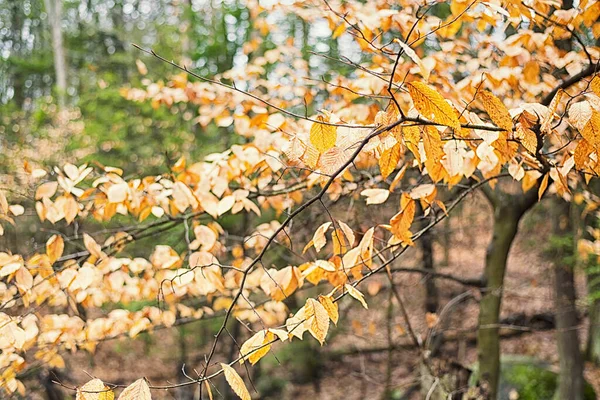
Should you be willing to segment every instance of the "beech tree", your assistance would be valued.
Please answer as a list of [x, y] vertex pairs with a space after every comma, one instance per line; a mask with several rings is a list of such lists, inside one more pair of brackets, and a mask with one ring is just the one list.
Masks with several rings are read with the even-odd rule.
[[[597, 198], [585, 190], [600, 171], [600, 76], [596, 75], [600, 54], [595, 40], [600, 36], [600, 2], [589, 0], [567, 5], [547, 0], [517, 1], [453, 1], [438, 3], [405, 0], [294, 2], [270, 5], [248, 0], [253, 29], [241, 50], [226, 61], [234, 67], [214, 76], [199, 75], [193, 67], [136, 44], [139, 72], [146, 75], [140, 86], [121, 88], [123, 98], [158, 109], [185, 106], [198, 112], [194, 121], [199, 127], [218, 126], [236, 136], [227, 149], [198, 160], [178, 159], [162, 174], [128, 176], [118, 167], [72, 160], [49, 170], [25, 161], [19, 191], [0, 190], [0, 234], [31, 214], [59, 230], [45, 239], [45, 245], [20, 253], [7, 248], [0, 253], [0, 386], [7, 395], [28, 393], [21, 377], [30, 367], [64, 368], [64, 352], [94, 352], [100, 342], [214, 318], [220, 326], [201, 365], [181, 383], [149, 382], [143, 377], [126, 385], [107, 384], [99, 376], [74, 387], [58, 382], [82, 399], [111, 399], [121, 388], [120, 399], [149, 399], [154, 391], [192, 386], [213, 399], [213, 381], [222, 374], [235, 394], [244, 400], [252, 398], [241, 372], [249, 370], [275, 347], [311, 337], [323, 346], [340, 318], [339, 303], [352, 301], [368, 310], [371, 301], [362, 284], [379, 275], [389, 278], [389, 310], [395, 300], [409, 337], [430, 380], [425, 393], [457, 398], [471, 390], [459, 379], [446, 379], [431, 359], [426, 335], [413, 326], [401, 293], [394, 285], [393, 274], [420, 273], [477, 287], [481, 297], [478, 336], [479, 381], [475, 390], [481, 398], [497, 399], [500, 374], [500, 314], [506, 262], [522, 216], [545, 197], [565, 207], [586, 202], [588, 215], [597, 208]], [[411, 271], [401, 267], [404, 254], [475, 192], [482, 191], [493, 207], [492, 237], [478, 282], [425, 269]], [[337, 43], [340, 58], [324, 49], [310, 55], [279, 30], [275, 16], [292, 16], [320, 29]], [[182, 248], [157, 241], [151, 254], [140, 255], [131, 250], [136, 242], [183, 228]], [[253, 332], [227, 360], [220, 349], [232, 338], [230, 324], [241, 324]], [[364, 203], [367, 211], [348, 220], [338, 206], [347, 198]], [[137, 312], [118, 307], [98, 317], [100, 306], [155, 300]], [[172, 77], [153, 76], [147, 60], [161, 61], [174, 71]], [[600, 256], [596, 243], [587, 238], [578, 245], [581, 255]], [[243, 223], [227, 231], [223, 217], [243, 214]], [[348, 73], [336, 75], [322, 69], [331, 62], [342, 64]], [[92, 220], [108, 224], [121, 218], [131, 222], [94, 230]], [[260, 45], [268, 34], [278, 46], [268, 50]], [[427, 329], [435, 330], [439, 319], [430, 312]], [[555, 273], [560, 278], [563, 266], [556, 264]], [[575, 379], [563, 369], [561, 379]], [[580, 384], [563, 386], [575, 390], [583, 390]], [[194, 43], [182, 43], [188, 53]]]

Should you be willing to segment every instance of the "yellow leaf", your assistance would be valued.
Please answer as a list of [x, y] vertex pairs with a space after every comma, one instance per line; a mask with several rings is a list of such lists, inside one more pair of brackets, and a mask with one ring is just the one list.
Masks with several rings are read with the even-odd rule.
[[54, 235], [49, 238], [46, 244], [46, 252], [51, 263], [53, 263], [59, 258], [60, 258], [64, 250], [64, 242], [62, 237], [58, 235]]
[[270, 348], [269, 339], [266, 331], [262, 330], [253, 335], [253, 336], [243, 343], [240, 349], [240, 356], [243, 358], [239, 361], [242, 365], [247, 358], [253, 365], [269, 352]]
[[426, 81], [428, 81], [430, 73], [429, 69], [425, 65], [412, 48], [402, 41], [398, 39], [393, 40], [399, 44], [409, 58], [418, 65], [420, 70], [421, 74]]
[[125, 181], [120, 183], [111, 185], [106, 192], [108, 201], [110, 203], [120, 203], [126, 200], [128, 195], [129, 190], [129, 186]]
[[393, 172], [397, 165], [400, 158], [401, 152], [401, 146], [399, 142], [392, 147], [384, 151], [379, 159], [379, 165], [382, 176], [385, 179]]
[[411, 199], [400, 212], [393, 216], [391, 220], [390, 219], [391, 230], [395, 237], [396, 237], [406, 244], [411, 245], [413, 244], [412, 238], [412, 234], [409, 229], [413, 222], [416, 209], [416, 203]]
[[517, 129], [517, 135], [516, 135], [523, 146], [526, 150], [535, 155], [537, 151], [538, 140], [535, 132], [530, 129], [519, 126]]
[[323, 305], [319, 302], [314, 299], [309, 298], [306, 303], [306, 316], [309, 318], [313, 317], [309, 331], [323, 346], [329, 327], [329, 315], [327, 311]]
[[371, 189], [365, 189], [359, 194], [366, 197], [366, 205], [375, 204], [380, 204], [385, 202], [388, 198], [390, 193], [389, 190], [378, 188]]
[[346, 29], [346, 27], [344, 23], [342, 23], [335, 29], [332, 35], [332, 38], [335, 39], [344, 33]]
[[327, 222], [318, 227], [318, 228], [315, 232], [312, 239], [313, 244], [317, 252], [321, 250], [326, 244], [327, 240], [325, 234], [331, 225], [333, 223], [329, 222]]
[[455, 129], [460, 129], [460, 123], [455, 111], [438, 92], [421, 82], [414, 82], [410, 83], [407, 83], [408, 88], [415, 107], [425, 118], [430, 119], [434, 122], [451, 127]]
[[236, 371], [230, 366], [226, 364], [221, 363], [225, 378], [228, 383], [234, 392], [243, 400], [251, 400], [251, 396], [242, 379]]
[[[323, 153], [330, 149], [335, 145], [337, 138], [337, 131], [335, 126], [318, 123], [314, 122], [310, 130], [310, 141], [313, 146], [320, 152], [318, 153]], [[319, 115], [318, 119], [324, 122], [324, 118]]]
[[591, 116], [589, 120], [585, 125], [581, 133], [584, 138], [595, 148], [600, 147], [600, 113], [596, 111], [593, 111]]
[[545, 174], [538, 190], [538, 200], [542, 200], [541, 199], [548, 185], [548, 180], [549, 174]]
[[337, 325], [338, 320], [339, 318], [338, 307], [337, 303], [333, 302], [330, 296], [325, 296], [319, 295], [318, 298], [319, 301], [323, 306], [327, 312], [329, 317], [333, 323]]
[[145, 378], [140, 378], [131, 384], [126, 388], [122, 391], [117, 400], [151, 400], [151, 393], [147, 382]]
[[494, 95], [490, 92], [486, 91], [480, 91], [477, 96], [483, 104], [485, 110], [495, 124], [499, 127], [508, 131], [512, 131], [513, 125], [512, 119], [508, 111], [503, 103]]
[[564, 94], [564, 90], [560, 89], [556, 94], [550, 104], [548, 113], [544, 119], [542, 120], [540, 130], [544, 133], [549, 133], [551, 129], [551, 124], [554, 118], [556, 111], [561, 99]]
[[574, 154], [574, 159], [575, 165], [578, 170], [583, 170], [587, 163], [590, 158], [589, 157], [594, 150], [594, 149], [585, 139], [581, 139], [578, 143], [575, 149]]
[[56, 182], [48, 182], [39, 186], [36, 191], [35, 196], [35, 200], [39, 200], [43, 198], [49, 198], [53, 196], [55, 194], [58, 187], [58, 183]]
[[92, 379], [84, 385], [77, 389], [76, 400], [114, 400], [114, 393], [99, 379]]
[[590, 84], [590, 86], [592, 90], [596, 95], [600, 96], [600, 76], [596, 75], [592, 80]]
[[345, 284], [345, 288], [348, 292], [348, 294], [357, 300], [362, 304], [365, 309], [368, 309], [368, 305], [364, 299], [364, 295], [353, 286], [349, 284]]

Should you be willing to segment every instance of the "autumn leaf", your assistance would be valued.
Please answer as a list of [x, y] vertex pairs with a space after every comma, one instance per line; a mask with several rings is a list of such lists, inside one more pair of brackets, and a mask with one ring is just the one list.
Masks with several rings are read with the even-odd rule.
[[228, 383], [233, 391], [243, 400], [251, 400], [251, 396], [242, 379], [236, 371], [232, 367], [227, 364], [221, 363], [221, 367], [223, 370], [225, 378]]
[[357, 300], [362, 304], [365, 309], [368, 309], [368, 306], [364, 298], [364, 295], [353, 286], [349, 284], [345, 284], [344, 286], [347, 291], [349, 295]]
[[361, 196], [366, 196], [366, 205], [375, 204], [381, 204], [385, 202], [388, 198], [390, 193], [389, 190], [377, 188], [371, 189], [366, 189], [360, 192]]
[[447, 103], [445, 99], [436, 91], [425, 84], [420, 82], [406, 83], [415, 107], [424, 117], [442, 125], [445, 125], [455, 129], [460, 129], [460, 123], [455, 111], [451, 105]]
[[147, 382], [145, 378], [142, 378], [135, 381], [122, 391], [117, 400], [151, 400], [151, 394], [150, 389]]
[[318, 301], [314, 299], [308, 298], [306, 304], [306, 316], [313, 319], [312, 320], [309, 331], [323, 346], [329, 327], [329, 315], [327, 311], [323, 305]]
[[60, 258], [64, 250], [64, 242], [62, 236], [58, 235], [52, 235], [48, 240], [46, 244], [46, 252], [51, 263], [53, 263]]
[[486, 112], [497, 126], [507, 131], [512, 131], [513, 127], [512, 119], [505, 105], [494, 95], [490, 92], [486, 91], [480, 91], [477, 96], [480, 101], [481, 101]]
[[76, 400], [114, 400], [114, 392], [109, 389], [100, 379], [93, 379], [88, 382], [82, 386], [77, 389], [76, 396]]
[[595, 148], [600, 147], [600, 113], [596, 111], [593, 111], [591, 116], [589, 120], [585, 125], [581, 133], [581, 134], [587, 141], [591, 145]]
[[393, 216], [391, 220], [390, 219], [391, 230], [395, 237], [396, 237], [406, 244], [411, 245], [413, 244], [412, 238], [412, 234], [409, 229], [412, 224], [416, 210], [416, 206], [415, 202], [411, 200], [405, 206], [400, 212]]
[[337, 324], [339, 317], [338, 308], [337, 303], [333, 302], [330, 296], [325, 296], [319, 295], [318, 298], [319, 301], [323, 306], [327, 312], [328, 315], [332, 322], [337, 325]]
[[269, 336], [266, 331], [262, 330], [255, 334], [250, 338], [243, 343], [240, 349], [240, 356], [243, 357], [239, 360], [242, 365], [247, 358], [253, 366], [257, 362], [269, 352], [271, 346], [267, 343], [270, 343]]
[[402, 41], [398, 39], [395, 39], [394, 42], [398, 43], [406, 55], [414, 62], [418, 65], [421, 73], [425, 81], [429, 80], [430, 71], [425, 65], [418, 55], [415, 52], [412, 48]]
[[596, 75], [597, 76], [594, 76], [590, 83], [590, 87], [594, 93], [598, 96], [600, 96], [600, 76]]
[[[322, 123], [314, 122], [310, 130], [310, 141], [313, 146], [320, 152], [318, 153], [323, 153], [335, 146], [337, 138], [336, 128], [335, 126]], [[324, 122], [325, 120], [322, 116], [318, 116], [318, 120]]]
[[401, 146], [398, 142], [397, 144], [390, 148], [385, 150], [381, 155], [379, 159], [379, 165], [382, 176], [385, 179], [393, 172], [397, 165], [401, 155]]

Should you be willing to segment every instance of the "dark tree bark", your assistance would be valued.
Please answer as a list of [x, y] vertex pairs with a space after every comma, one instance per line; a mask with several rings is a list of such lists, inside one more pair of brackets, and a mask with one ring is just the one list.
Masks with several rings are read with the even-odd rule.
[[480, 376], [480, 384], [488, 394], [489, 399], [497, 399], [500, 374], [500, 350], [499, 321], [506, 265], [510, 249], [518, 230], [518, 225], [521, 218], [537, 201], [537, 190], [533, 188], [521, 195], [511, 195], [498, 191], [486, 190], [484, 191], [494, 210], [493, 221], [493, 236], [487, 249], [485, 262], [484, 279], [486, 283], [480, 305], [478, 337], [478, 356]]
[[574, 250], [573, 245], [573, 232], [570, 213], [570, 204], [558, 198], [553, 205], [554, 216], [553, 221], [554, 240], [551, 241], [551, 251], [554, 261], [553, 271], [554, 275], [554, 295], [556, 322], [556, 336], [560, 365], [558, 389], [560, 399], [569, 400], [583, 400], [584, 381], [583, 376], [583, 358], [581, 353], [577, 328], [579, 323], [577, 315], [573, 263]]

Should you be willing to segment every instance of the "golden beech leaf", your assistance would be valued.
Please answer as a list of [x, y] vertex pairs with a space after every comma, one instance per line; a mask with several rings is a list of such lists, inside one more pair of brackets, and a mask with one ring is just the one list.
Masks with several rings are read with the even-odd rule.
[[49, 238], [46, 244], [46, 252], [51, 263], [53, 263], [59, 258], [60, 258], [64, 250], [64, 242], [62, 236], [58, 235], [54, 235]]
[[507, 109], [500, 99], [499, 99], [494, 95], [490, 92], [486, 91], [480, 91], [477, 96], [482, 103], [486, 112], [497, 126], [508, 131], [511, 131], [513, 127], [512, 119]]
[[329, 317], [333, 323], [337, 325], [337, 324], [339, 317], [338, 308], [337, 303], [333, 302], [331, 297], [329, 296], [325, 296], [319, 295], [318, 298], [319, 301], [323, 306], [327, 312]]
[[591, 154], [593, 153], [594, 149], [585, 139], [581, 139], [578, 143], [575, 149], [574, 154], [574, 159], [575, 165], [578, 170], [582, 170], [585, 168]]
[[[310, 130], [310, 141], [313, 146], [320, 152], [318, 153], [323, 153], [335, 146], [337, 138], [337, 129], [335, 126], [314, 122]], [[318, 118], [319, 121], [325, 122], [324, 118], [320, 115]]]
[[551, 124], [554, 118], [557, 109], [564, 94], [565, 93], [563, 89], [559, 89], [550, 104], [548, 112], [545, 118], [542, 120], [540, 129], [542, 133], [550, 133], [551, 129]]
[[327, 240], [325, 234], [331, 225], [333, 223], [329, 222], [327, 222], [318, 227], [313, 236], [312, 241], [316, 251], [319, 252], [326, 244]]
[[93, 379], [88, 382], [82, 386], [77, 389], [76, 400], [114, 400], [114, 392], [109, 389], [100, 379]]
[[58, 182], [48, 182], [39, 186], [36, 191], [35, 196], [35, 200], [39, 200], [43, 198], [49, 198], [53, 196], [55, 194], [58, 187]]
[[414, 217], [416, 209], [416, 204], [414, 200], [410, 200], [404, 207], [400, 212], [393, 216], [391, 220], [390, 219], [391, 230], [395, 237], [396, 237], [406, 244], [411, 245], [413, 244], [412, 238], [412, 234], [409, 229], [412, 224]]
[[230, 366], [226, 364], [221, 363], [225, 378], [228, 383], [234, 392], [243, 400], [251, 400], [251, 396], [242, 379], [236, 371]]
[[122, 391], [117, 400], [151, 400], [151, 394], [150, 389], [147, 382], [145, 378], [140, 378], [131, 384], [126, 388]]
[[366, 205], [375, 204], [381, 204], [385, 202], [388, 198], [390, 193], [389, 190], [384, 189], [380, 188], [374, 188], [370, 189], [366, 189], [361, 191], [360, 195], [366, 197]]
[[537, 151], [538, 140], [535, 132], [528, 128], [524, 128], [519, 125], [517, 129], [517, 135], [516, 135], [523, 146], [526, 150], [535, 155]]
[[383, 179], [385, 179], [393, 172], [397, 165], [401, 155], [401, 146], [399, 142], [392, 147], [384, 151], [379, 159], [379, 165], [380, 169]]
[[460, 122], [453, 107], [436, 91], [427, 85], [421, 82], [414, 82], [410, 83], [407, 83], [408, 88], [415, 107], [424, 117], [442, 125], [446, 125], [455, 129], [460, 129]]
[[333, 32], [332, 37], [332, 39], [335, 39], [340, 36], [346, 31], [346, 27], [345, 23], [341, 23]]
[[545, 174], [541, 182], [540, 186], [538, 190], [538, 200], [542, 200], [541, 199], [548, 185], [548, 182], [549, 174]]
[[596, 95], [600, 96], [600, 76], [596, 75], [592, 80], [590, 84], [590, 86], [592, 90]]
[[269, 352], [271, 346], [268, 344], [270, 341], [269, 336], [273, 337], [273, 334], [268, 334], [265, 330], [261, 330], [254, 335], [242, 344], [240, 351], [240, 356], [243, 357], [239, 360], [242, 365], [247, 358], [253, 366], [257, 362]]
[[589, 120], [585, 125], [581, 133], [582, 135], [587, 141], [591, 145], [595, 148], [600, 147], [600, 113], [594, 110]]
[[422, 76], [427, 82], [429, 79], [430, 71], [425, 65], [412, 48], [402, 41], [398, 39], [393, 40], [399, 45], [407, 56], [414, 62], [418, 65]]
[[349, 295], [357, 300], [362, 304], [365, 309], [368, 309], [368, 306], [364, 298], [364, 295], [353, 286], [349, 284], [345, 284], [345, 288], [348, 292]]
[[309, 331], [323, 346], [329, 327], [329, 315], [327, 311], [323, 305], [318, 301], [314, 299], [308, 298], [306, 304], [306, 317], [311, 318], [312, 316], [312, 320]]

